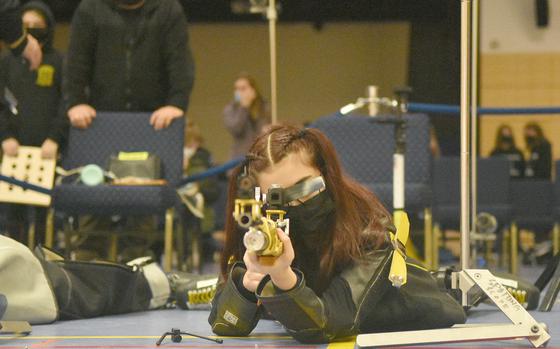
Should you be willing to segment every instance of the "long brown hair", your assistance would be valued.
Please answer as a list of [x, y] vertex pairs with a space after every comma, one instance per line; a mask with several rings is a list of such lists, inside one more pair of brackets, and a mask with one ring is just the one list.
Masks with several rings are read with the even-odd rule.
[[254, 120], [265, 117], [265, 111], [266, 113], [264, 99], [261, 93], [255, 78], [247, 72], [240, 72], [235, 81], [242, 80], [246, 80], [251, 88], [255, 91], [255, 98], [249, 108], [249, 112], [251, 115], [251, 119]]
[[501, 124], [498, 128], [496, 132], [495, 143], [495, 149], [501, 149], [501, 142], [502, 144], [504, 138], [503, 131], [507, 129], [508, 129], [512, 138], [512, 149], [516, 149], [515, 139], [513, 135], [513, 130], [510, 125], [505, 124]]
[[536, 140], [537, 144], [547, 143], [548, 142], [544, 135], [544, 133], [541, 127], [538, 123], [534, 122], [529, 122], [525, 125], [524, 129], [527, 130], [531, 129], [532, 130], [536, 133]]
[[391, 221], [390, 215], [377, 198], [364, 187], [349, 177], [344, 173], [333, 145], [323, 133], [316, 129], [302, 129], [294, 126], [276, 125], [267, 132], [257, 138], [250, 149], [245, 164], [234, 171], [229, 184], [226, 227], [226, 240], [221, 262], [221, 270], [225, 279], [230, 259], [242, 260], [245, 249], [242, 243], [242, 232], [238, 227], [232, 215], [235, 196], [237, 191], [236, 178], [245, 165], [250, 173], [257, 174], [292, 153], [304, 152], [311, 165], [320, 171], [326, 183], [326, 188], [335, 204], [335, 218], [330, 230], [325, 232], [323, 247], [320, 251], [319, 272], [319, 288], [324, 289], [334, 274], [359, 259], [366, 250], [379, 248], [386, 243], [386, 227]]

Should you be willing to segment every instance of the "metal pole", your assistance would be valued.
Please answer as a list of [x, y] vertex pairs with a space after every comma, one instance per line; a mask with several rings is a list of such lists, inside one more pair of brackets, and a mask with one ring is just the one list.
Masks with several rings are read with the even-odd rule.
[[276, 24], [277, 20], [276, 1], [274, 0], [269, 0], [269, 4], [267, 13], [267, 17], [269, 21], [269, 33], [270, 55], [270, 66], [271, 88], [271, 120], [272, 124], [276, 124], [278, 119], [277, 116], [277, 67], [276, 44]]
[[460, 219], [461, 225], [461, 270], [470, 269], [470, 203], [470, 182], [469, 178], [470, 172], [470, 146], [469, 142], [470, 138], [470, 114], [471, 72], [471, 47], [470, 43], [471, 25], [471, 17], [472, 9], [470, 0], [461, 0], [461, 215]]
[[[472, 0], [472, 21], [471, 52], [471, 75], [472, 83], [470, 87], [471, 99], [470, 103], [471, 109], [471, 163], [471, 217], [470, 219], [471, 229], [476, 230], [477, 208], [477, 163], [478, 151], [477, 147], [478, 143], [478, 117], [477, 113], [478, 97], [478, 37], [479, 13], [478, 0]], [[470, 261], [476, 264], [476, 246], [473, 250], [473, 257], [474, 261]]]

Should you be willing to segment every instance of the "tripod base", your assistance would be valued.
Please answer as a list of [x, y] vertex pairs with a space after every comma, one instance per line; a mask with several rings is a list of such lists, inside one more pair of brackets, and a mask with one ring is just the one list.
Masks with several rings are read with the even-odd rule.
[[546, 325], [537, 322], [517, 301], [507, 290], [488, 270], [478, 269], [466, 269], [452, 274], [452, 288], [462, 290], [463, 300], [463, 305], [468, 305], [469, 291], [475, 287], [479, 287], [510, 320], [513, 324], [492, 324], [458, 325], [451, 328], [443, 329], [415, 331], [408, 331], [357, 335], [357, 348], [372, 348], [376, 347], [462, 342], [516, 339], [527, 338], [534, 347], [544, 346], [551, 338], [547, 331]]

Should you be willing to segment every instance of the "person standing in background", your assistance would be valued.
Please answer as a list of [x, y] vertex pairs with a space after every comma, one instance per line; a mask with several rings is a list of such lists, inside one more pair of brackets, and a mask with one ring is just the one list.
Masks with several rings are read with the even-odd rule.
[[136, 111], [153, 112], [150, 124], [157, 130], [168, 127], [173, 120], [185, 115], [194, 81], [194, 64], [188, 40], [187, 23], [183, 8], [177, 0], [85, 0], [80, 3], [72, 18], [70, 41], [66, 63], [63, 87], [68, 117], [74, 127], [87, 128], [93, 122], [97, 110], [108, 111]]
[[241, 73], [235, 81], [234, 86], [234, 100], [225, 107], [223, 114], [225, 126], [233, 138], [233, 143], [230, 155], [232, 159], [237, 157], [244, 156], [257, 136], [261, 134], [266, 126], [270, 124], [270, 116], [269, 107], [262, 96], [253, 77], [246, 73]]
[[22, 25], [21, 14], [19, 8], [19, 0], [0, 0], [0, 40], [5, 40], [14, 55], [24, 57], [29, 63], [29, 68], [33, 70], [37, 69], [42, 60], [42, 53], [41, 48], [37, 40], [32, 35], [28, 34], [24, 27]]
[[[8, 54], [0, 60], [0, 91], [10, 91], [17, 104], [0, 111], [0, 137], [3, 153], [7, 156], [17, 156], [19, 145], [41, 147], [41, 157], [48, 159], [56, 158], [60, 146], [64, 143], [67, 136], [68, 126], [62, 107], [62, 55], [52, 47], [55, 23], [54, 17], [48, 6], [40, 1], [30, 1], [24, 5], [22, 19], [25, 31], [37, 39], [41, 46], [43, 53], [43, 61], [36, 71], [30, 71], [27, 62], [20, 57], [13, 54]], [[14, 204], [9, 204], [7, 216], [7, 230], [14, 237], [20, 241], [24, 241], [27, 206]], [[45, 225], [46, 209], [36, 207], [38, 236], [42, 238]]]
[[[85, 129], [94, 123], [97, 111], [136, 112], [151, 112], [150, 124], [156, 130], [167, 128], [174, 120], [185, 116], [188, 108], [189, 98], [194, 82], [194, 63], [189, 44], [186, 16], [179, 0], [82, 0], [74, 13], [71, 26], [69, 47], [64, 71], [63, 94], [68, 117], [73, 127]], [[151, 254], [150, 248], [157, 241], [155, 220], [149, 216], [138, 218], [120, 217], [125, 231], [135, 232], [122, 241], [124, 246], [119, 258], [125, 261]], [[115, 224], [110, 217], [82, 215], [79, 221], [80, 232], [111, 231]], [[92, 236], [84, 245], [79, 259], [96, 259], [105, 254], [108, 249]]]
[[508, 160], [510, 164], [510, 178], [521, 178], [524, 176], [525, 168], [525, 164], [522, 152], [516, 147], [515, 140], [513, 136], [513, 132], [510, 126], [504, 124], [499, 127], [496, 134], [495, 146], [490, 155], [491, 156], [505, 156]]
[[529, 178], [550, 180], [551, 178], [552, 159], [551, 146], [550, 142], [545, 138], [541, 127], [536, 122], [530, 122], [525, 125], [524, 131], [524, 135], [529, 156], [526, 164], [525, 177]]

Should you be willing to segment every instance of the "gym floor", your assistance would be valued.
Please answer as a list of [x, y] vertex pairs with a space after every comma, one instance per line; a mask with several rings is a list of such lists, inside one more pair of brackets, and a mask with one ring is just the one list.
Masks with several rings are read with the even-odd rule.
[[[173, 328], [177, 328], [200, 335], [213, 336], [207, 321], [208, 311], [186, 311], [176, 309], [153, 311], [83, 320], [63, 321], [48, 325], [35, 325], [30, 336], [20, 338], [0, 336], [0, 347], [7, 349], [41, 348], [56, 349], [148, 348], [158, 348], [155, 343], [162, 333]], [[326, 345], [303, 345], [294, 340], [274, 321], [262, 320], [250, 337], [240, 338], [223, 337], [224, 343], [220, 344], [184, 335], [182, 343], [173, 343], [168, 336], [159, 348], [277, 348], [336, 348], [341, 349], [354, 348], [354, 340]], [[536, 320], [547, 324], [552, 338], [547, 347], [560, 349], [560, 307], [558, 303], [551, 313], [531, 312]], [[482, 306], [469, 314], [469, 323], [508, 323], [507, 319], [494, 308]], [[531, 347], [527, 340], [519, 341], [506, 341], [448, 344], [439, 347], [446, 348], [464, 347], [472, 348], [516, 348]], [[421, 346], [426, 348], [431, 346]]]
[[[143, 312], [83, 320], [61, 321], [47, 325], [35, 325], [31, 334], [25, 337], [0, 336], [0, 348], [5, 349], [57, 349], [152, 348], [234, 348], [238, 349], [251, 348], [318, 348], [341, 349], [354, 348], [354, 339], [326, 345], [304, 345], [291, 338], [277, 322], [262, 319], [250, 337], [223, 338], [224, 342], [220, 344], [184, 335], [181, 343], [172, 343], [170, 337], [166, 338], [160, 347], [155, 345], [158, 338], [166, 331], [176, 328], [199, 335], [214, 337], [207, 321], [209, 311], [187, 311], [176, 309]], [[547, 323], [552, 338], [548, 344], [549, 349], [560, 349], [560, 300], [558, 298], [552, 311], [547, 313], [532, 311], [531, 313], [537, 321]], [[468, 323], [507, 324], [511, 322], [496, 308], [486, 305], [482, 305], [469, 312]], [[532, 347], [526, 339], [517, 341], [502, 341], [467, 343], [458, 344], [454, 343], [437, 346], [441, 348], [515, 348]], [[523, 268], [520, 273], [531, 281], [539, 275], [541, 269]], [[426, 348], [434, 346], [418, 346], [418, 348]]]

